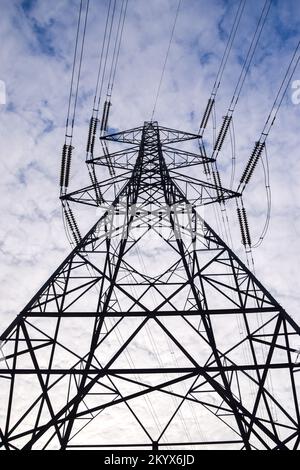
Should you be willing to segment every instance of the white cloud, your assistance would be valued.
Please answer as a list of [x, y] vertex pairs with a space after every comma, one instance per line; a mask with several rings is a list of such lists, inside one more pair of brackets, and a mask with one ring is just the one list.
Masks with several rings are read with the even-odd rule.
[[[69, 251], [61, 219], [58, 182], [71, 70], [78, 1], [70, 0], [46, 1], [28, 2], [0, 0], [1, 79], [6, 83], [6, 105], [0, 105], [1, 171], [1, 225], [0, 260], [1, 264], [0, 329], [4, 329]], [[193, 132], [197, 131], [225, 45], [224, 30], [229, 32], [237, 2], [183, 0], [157, 108], [157, 119], [163, 125]], [[262, 246], [255, 251], [256, 274], [294, 318], [300, 320], [299, 307], [299, 189], [300, 165], [298, 156], [300, 107], [292, 103], [292, 89], [289, 89], [269, 139], [270, 176], [272, 189], [272, 217], [269, 232]], [[139, 125], [150, 118], [177, 2], [169, 0], [129, 0], [128, 13], [112, 102], [111, 125], [121, 130]], [[297, 0], [274, 3], [234, 117], [237, 152], [237, 179], [241, 173], [265, 121], [297, 40], [295, 31], [299, 30], [299, 4]], [[88, 120], [90, 116], [105, 14], [106, 2], [92, 0], [86, 41], [86, 49], [79, 92], [80, 98], [74, 140], [75, 148], [72, 172], [72, 190], [90, 183], [84, 167]], [[239, 59], [246, 51], [263, 3], [257, 0], [247, 4], [239, 33], [227, 66], [217, 100], [217, 121], [219, 125], [229, 103], [240, 68]], [[258, 168], [246, 198], [253, 238], [258, 236], [264, 221], [265, 199], [262, 179]], [[231, 203], [229, 211], [235, 245], [241, 254], [240, 239], [235, 213], [235, 206]], [[230, 155], [227, 149], [219, 158], [224, 167], [222, 182], [228, 187], [230, 175]], [[96, 215], [95, 211], [83, 217], [85, 229]], [[300, 68], [294, 78], [300, 79]]]

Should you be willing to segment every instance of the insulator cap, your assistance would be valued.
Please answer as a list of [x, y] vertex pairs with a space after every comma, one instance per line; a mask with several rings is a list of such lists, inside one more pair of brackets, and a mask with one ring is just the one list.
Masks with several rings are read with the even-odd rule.
[[228, 131], [232, 118], [231, 116], [226, 116], [223, 118], [223, 122], [219, 133], [214, 147], [214, 151], [220, 151], [222, 147], [224, 141]]
[[211, 113], [215, 100], [210, 98], [208, 101], [203, 117], [200, 125], [200, 129], [205, 129]]

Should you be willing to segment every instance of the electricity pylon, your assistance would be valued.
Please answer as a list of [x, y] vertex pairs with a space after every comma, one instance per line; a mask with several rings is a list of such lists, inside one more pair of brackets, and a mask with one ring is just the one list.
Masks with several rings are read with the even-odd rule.
[[[299, 366], [296, 353], [299, 339], [299, 327], [236, 255], [198, 213], [194, 199], [190, 201], [179, 183], [185, 180], [199, 189], [196, 200], [202, 204], [217, 203], [239, 195], [218, 185], [182, 176], [177, 170], [195, 164], [210, 165], [199, 136], [161, 127], [155, 122], [145, 122], [142, 127], [101, 137], [103, 142], [111, 141], [132, 145], [124, 150], [90, 159], [89, 164], [104, 165], [125, 170], [126, 176], [115, 177], [123, 186], [100, 218], [2, 335], [1, 382], [1, 424], [0, 445], [2, 449], [72, 449], [76, 448], [177, 449], [225, 448], [242, 449], [291, 449], [299, 447]], [[91, 186], [62, 196], [63, 202], [75, 201], [93, 205], [104, 199], [107, 182], [98, 183], [95, 177]], [[185, 152], [170, 145], [192, 139], [200, 140], [199, 153]]]

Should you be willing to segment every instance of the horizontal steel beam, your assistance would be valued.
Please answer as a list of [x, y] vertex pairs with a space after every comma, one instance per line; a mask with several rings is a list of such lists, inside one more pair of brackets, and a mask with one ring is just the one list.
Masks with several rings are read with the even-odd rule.
[[216, 309], [204, 310], [201, 313], [199, 310], [183, 311], [167, 311], [145, 312], [141, 311], [129, 312], [74, 312], [23, 312], [18, 316], [25, 317], [67, 317], [65, 318], [72, 317], [99, 317], [103, 315], [106, 317], [143, 317], [150, 316], [148, 317], [171, 316], [197, 316], [201, 314], [210, 315], [231, 315], [242, 314], [265, 313], [269, 313], [279, 311], [276, 307], [264, 307], [260, 308], [248, 308]]
[[[158, 442], [157, 445], [161, 448], [168, 446], [179, 446], [202, 445], [219, 445], [224, 444], [228, 445], [233, 444], [243, 444], [243, 440], [217, 440], [215, 441], [204, 441], [192, 442], [194, 441], [188, 442]], [[81, 445], [79, 444], [75, 445], [73, 444], [67, 445], [67, 448], [111, 448], [142, 447], [147, 447], [152, 448], [154, 443], [140, 443], [120, 444], [114, 443], [116, 444], [102, 444], [104, 445], [99, 444]]]
[[185, 374], [190, 373], [203, 373], [227, 371], [238, 371], [255, 370], [274, 369], [287, 368], [292, 369], [300, 366], [299, 364], [287, 363], [275, 363], [273, 364], [261, 364], [253, 365], [255, 364], [247, 365], [243, 364], [239, 365], [232, 365], [228, 366], [222, 365], [222, 367], [215, 366], [201, 367], [187, 367], [165, 368], [122, 368], [114, 369], [116, 368], [102, 369], [92, 368], [87, 371], [86, 369], [31, 369], [27, 368], [13, 369], [0, 369], [0, 375], [7, 375], [16, 374], [20, 375], [24, 374], [42, 374], [46, 375], [50, 374], [57, 375], [82, 375], [80, 374], [94, 375], [101, 374], [102, 376], [106, 375], [151, 374], [181, 373]]

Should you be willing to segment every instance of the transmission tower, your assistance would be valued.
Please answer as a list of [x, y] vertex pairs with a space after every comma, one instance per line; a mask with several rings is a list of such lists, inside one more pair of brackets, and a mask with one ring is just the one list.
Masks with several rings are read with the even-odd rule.
[[[106, 188], [117, 181], [122, 187], [97, 222], [85, 236], [79, 239], [74, 249], [2, 335], [1, 382], [1, 425], [0, 445], [2, 449], [192, 449], [212, 448], [253, 449], [297, 449], [300, 441], [299, 388], [300, 368], [297, 359], [299, 327], [238, 257], [197, 212], [197, 204], [218, 204], [240, 195], [219, 185], [186, 177], [185, 181], [198, 190], [188, 199], [178, 170], [193, 165], [211, 165], [200, 136], [163, 127], [151, 121], [137, 128], [100, 137], [106, 151], [99, 157], [90, 156], [88, 163], [94, 170], [98, 165], [121, 170], [126, 174], [101, 183], [95, 177], [92, 185], [71, 193], [62, 190], [62, 203], [76, 202], [96, 206], [104, 202]], [[199, 143], [199, 152], [185, 151], [173, 146], [189, 140]], [[108, 153], [107, 141], [125, 144], [125, 149]], [[75, 218], [68, 212], [70, 226], [77, 233]], [[64, 188], [67, 167], [63, 167], [61, 184]], [[66, 163], [70, 148], [63, 149]]]

